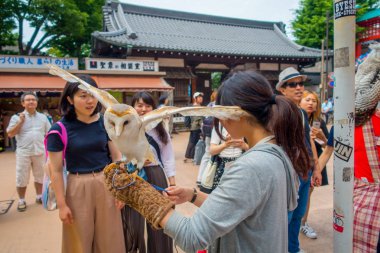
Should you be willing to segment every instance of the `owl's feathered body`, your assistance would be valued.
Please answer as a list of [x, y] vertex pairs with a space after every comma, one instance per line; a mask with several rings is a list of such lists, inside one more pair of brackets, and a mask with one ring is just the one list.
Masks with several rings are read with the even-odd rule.
[[164, 118], [177, 113], [187, 116], [212, 116], [224, 120], [228, 119], [237, 120], [244, 116], [251, 116], [247, 112], [236, 106], [225, 106], [203, 107], [202, 106], [177, 108], [178, 107], [165, 107], [154, 110], [140, 117], [134, 108], [125, 104], [121, 104], [107, 92], [94, 87], [77, 77], [54, 65], [48, 65], [50, 74], [59, 76], [69, 82], [76, 83], [80, 83], [79, 88], [85, 90], [96, 98], [106, 109], [104, 116], [105, 123], [105, 128], [110, 138], [122, 154], [126, 156], [127, 161], [132, 161], [136, 158], [138, 170], [142, 168], [146, 160], [155, 162], [154, 157], [144, 132], [149, 131], [159, 124]]
[[105, 111], [104, 118], [105, 128], [110, 138], [122, 154], [125, 155], [127, 161], [130, 161], [135, 158], [137, 162], [137, 168], [142, 168], [146, 160], [153, 162], [149, 144], [145, 135], [145, 129], [142, 125], [140, 117], [134, 108], [128, 105], [122, 104], [114, 104]]

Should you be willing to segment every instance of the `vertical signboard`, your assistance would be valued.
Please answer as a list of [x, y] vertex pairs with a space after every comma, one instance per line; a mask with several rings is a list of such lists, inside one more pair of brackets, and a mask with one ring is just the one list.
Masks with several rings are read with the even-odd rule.
[[334, 0], [334, 73], [335, 77], [334, 100], [334, 202], [333, 220], [334, 238], [334, 252], [339, 252], [352, 253], [353, 231], [353, 192], [354, 170], [354, 156], [353, 152], [354, 146], [354, 129], [355, 125], [354, 118], [354, 91], [355, 69], [355, 28], [356, 24], [355, 19], [355, 0], [346, 0], [340, 1]]

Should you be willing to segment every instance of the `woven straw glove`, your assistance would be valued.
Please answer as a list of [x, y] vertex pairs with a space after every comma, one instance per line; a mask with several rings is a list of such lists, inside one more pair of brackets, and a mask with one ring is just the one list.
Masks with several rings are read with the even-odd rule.
[[175, 204], [166, 197], [161, 194], [143, 179], [137, 176], [137, 172], [130, 174], [118, 165], [113, 163], [105, 167], [104, 171], [105, 177], [105, 182], [109, 191], [111, 192], [114, 197], [123, 202], [140, 213], [155, 229], [162, 229], [159, 225], [160, 222]]
[[361, 65], [359, 65], [355, 78], [355, 124], [360, 125], [364, 124], [367, 119], [372, 115], [380, 99], [380, 43], [373, 44], [369, 47], [373, 50], [372, 51]]

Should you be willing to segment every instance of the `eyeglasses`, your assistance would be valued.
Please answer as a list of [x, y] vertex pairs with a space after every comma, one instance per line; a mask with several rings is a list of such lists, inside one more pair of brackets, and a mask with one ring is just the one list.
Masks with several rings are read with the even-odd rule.
[[302, 87], [304, 86], [304, 82], [287, 82], [289, 83], [285, 83], [283, 86], [284, 88], [288, 87], [292, 88], [296, 88], [298, 86]]

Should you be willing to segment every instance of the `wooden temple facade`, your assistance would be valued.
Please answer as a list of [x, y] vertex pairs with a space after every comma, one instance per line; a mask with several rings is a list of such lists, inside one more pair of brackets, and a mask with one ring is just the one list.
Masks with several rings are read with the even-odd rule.
[[274, 86], [278, 79], [279, 72], [285, 68], [291, 66], [301, 70], [304, 66], [314, 64], [321, 56], [320, 50], [301, 46], [294, 43], [285, 34], [285, 25], [281, 22], [267, 22], [206, 15], [153, 8], [121, 3], [116, 1], [108, 1], [103, 8], [104, 22], [102, 31], [97, 31], [92, 34], [92, 58], [115, 58], [137, 60], [153, 60], [158, 61], [159, 71], [167, 73], [164, 77], [167, 83], [174, 87], [174, 103], [178, 106], [189, 104], [192, 94], [196, 91], [204, 91], [206, 103], [212, 90], [211, 79], [211, 72], [221, 72], [223, 77], [233, 69], [251, 69], [260, 71]]

